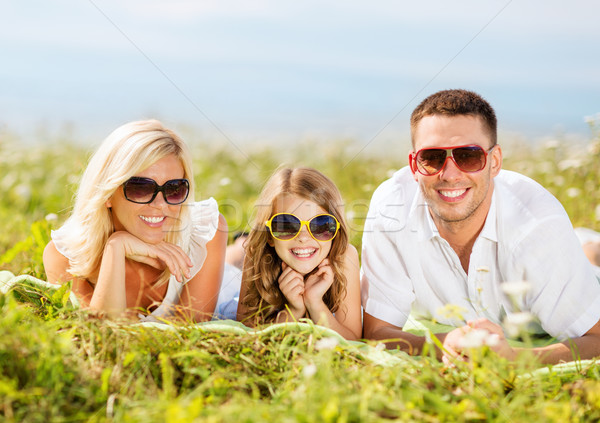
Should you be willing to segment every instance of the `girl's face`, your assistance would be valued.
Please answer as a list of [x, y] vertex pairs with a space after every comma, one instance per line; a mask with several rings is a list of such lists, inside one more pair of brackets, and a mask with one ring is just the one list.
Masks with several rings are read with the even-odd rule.
[[[120, 186], [106, 203], [106, 206], [111, 208], [115, 231], [126, 231], [147, 243], [156, 244], [164, 240], [165, 236], [175, 225], [180, 213], [181, 205], [173, 205], [166, 203], [163, 195], [160, 191], [151, 203], [145, 204], [134, 203], [125, 198], [122, 185]], [[159, 160], [149, 167], [137, 173], [133, 176], [153, 179], [158, 185], [162, 185], [168, 180], [184, 178], [184, 171], [181, 162], [175, 155], [169, 155]]]
[[[306, 225], [302, 225], [301, 232], [294, 238], [290, 240], [279, 240], [274, 238], [270, 235], [269, 245], [273, 246], [280, 259], [293, 269], [302, 275], [306, 275], [316, 268], [329, 254], [333, 241], [331, 240], [324, 242], [318, 241], [313, 238], [308, 231]], [[293, 195], [285, 195], [277, 200], [275, 205], [273, 214], [282, 213], [291, 213], [303, 221], [308, 221], [314, 216], [329, 212], [313, 202]]]

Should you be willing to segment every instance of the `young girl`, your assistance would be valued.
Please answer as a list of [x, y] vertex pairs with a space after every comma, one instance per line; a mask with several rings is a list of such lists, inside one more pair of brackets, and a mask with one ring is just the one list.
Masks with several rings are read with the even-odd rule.
[[346, 224], [342, 212], [342, 201], [339, 191], [332, 181], [316, 170], [308, 168], [285, 169], [277, 170], [266, 184], [257, 202], [258, 209], [255, 224], [246, 242], [246, 252], [237, 317], [239, 321], [253, 326], [260, 323], [293, 321], [305, 317], [312, 319], [316, 323], [330, 327], [348, 339], [359, 339], [362, 334], [358, 252], [349, 244]]
[[73, 281], [72, 290], [79, 298], [83, 306], [112, 316], [137, 315], [141, 310], [143, 319], [167, 318], [178, 314], [187, 320], [200, 321], [210, 319], [215, 309], [223, 275], [227, 234], [227, 226], [214, 199], [194, 202], [194, 186], [190, 152], [182, 140], [158, 121], [150, 120], [127, 123], [118, 128], [106, 138], [90, 161], [83, 175], [72, 214], [62, 228], [52, 232], [52, 240], [45, 249], [43, 260], [48, 279], [52, 284]]

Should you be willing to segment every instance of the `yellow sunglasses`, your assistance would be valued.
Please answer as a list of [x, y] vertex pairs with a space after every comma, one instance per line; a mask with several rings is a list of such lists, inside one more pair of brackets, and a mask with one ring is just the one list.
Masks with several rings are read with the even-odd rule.
[[291, 240], [298, 236], [301, 230], [303, 225], [306, 225], [308, 231], [313, 239], [322, 242], [326, 242], [331, 240], [336, 236], [340, 226], [339, 222], [333, 215], [327, 214], [322, 214], [315, 216], [307, 221], [303, 221], [293, 214], [287, 213], [279, 213], [272, 216], [265, 224], [269, 229], [272, 236], [276, 239], [284, 241]]

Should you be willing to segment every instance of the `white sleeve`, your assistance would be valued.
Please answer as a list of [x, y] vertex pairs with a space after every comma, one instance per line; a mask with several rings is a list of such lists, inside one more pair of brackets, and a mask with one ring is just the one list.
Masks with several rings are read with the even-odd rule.
[[600, 318], [600, 284], [589, 261], [586, 257], [568, 219], [554, 217], [546, 220], [527, 235], [513, 254], [522, 264], [523, 279], [531, 283], [532, 289], [526, 298], [526, 306], [530, 312], [539, 318], [542, 327], [547, 333], [560, 339], [583, 336]]
[[390, 208], [383, 204], [388, 199], [378, 188], [372, 199], [364, 229], [362, 242], [361, 295], [364, 311], [374, 317], [399, 327], [403, 327], [407, 320], [415, 297], [398, 241], [407, 232], [404, 227], [405, 223], [406, 204], [400, 204], [403, 210]]

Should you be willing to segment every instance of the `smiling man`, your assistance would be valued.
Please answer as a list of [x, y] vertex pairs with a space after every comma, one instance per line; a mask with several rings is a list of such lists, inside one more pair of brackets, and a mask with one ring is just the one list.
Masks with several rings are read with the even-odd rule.
[[[468, 356], [466, 337], [477, 328], [494, 334], [492, 348], [505, 357], [514, 359], [521, 351], [508, 345], [501, 324], [519, 316], [532, 316], [527, 329], [547, 333], [563, 342], [532, 350], [544, 362], [553, 363], [578, 357], [591, 358], [600, 355], [600, 284], [578, 241], [566, 212], [557, 200], [535, 181], [514, 172], [502, 170], [502, 149], [497, 143], [497, 121], [493, 108], [477, 94], [463, 90], [446, 90], [431, 95], [416, 108], [411, 117], [412, 150], [409, 156], [409, 166], [399, 170], [374, 192], [364, 230], [362, 260], [362, 293], [364, 312], [364, 337], [370, 339], [389, 340], [388, 347], [398, 347], [413, 354], [421, 352], [426, 339], [401, 330], [414, 318], [431, 319], [457, 328], [449, 332], [435, 335], [444, 343], [444, 351], [438, 351], [438, 356]], [[527, 281], [519, 298], [512, 297], [504, 282]]]

